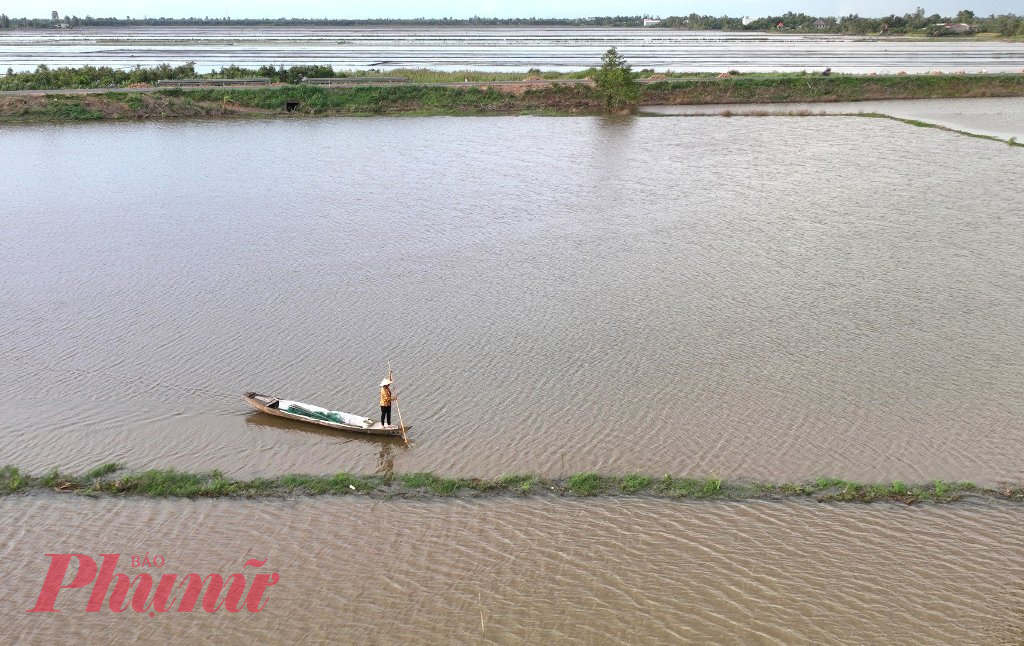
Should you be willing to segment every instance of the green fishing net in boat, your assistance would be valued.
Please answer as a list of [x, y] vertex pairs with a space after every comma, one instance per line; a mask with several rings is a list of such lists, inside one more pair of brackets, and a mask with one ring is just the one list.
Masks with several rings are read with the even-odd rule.
[[288, 412], [319, 420], [342, 424], [346, 423], [337, 412], [326, 412], [314, 411], [298, 406], [293, 405], [288, 408]]

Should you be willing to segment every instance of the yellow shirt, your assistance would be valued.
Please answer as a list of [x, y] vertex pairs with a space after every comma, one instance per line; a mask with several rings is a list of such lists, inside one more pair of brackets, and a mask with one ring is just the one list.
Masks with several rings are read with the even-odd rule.
[[389, 387], [385, 386], [381, 387], [380, 398], [380, 406], [390, 406], [392, 399], [392, 395]]

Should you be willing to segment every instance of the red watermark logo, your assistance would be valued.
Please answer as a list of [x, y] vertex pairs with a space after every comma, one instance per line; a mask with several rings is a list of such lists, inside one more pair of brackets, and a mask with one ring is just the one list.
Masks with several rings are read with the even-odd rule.
[[[77, 589], [93, 584], [86, 606], [86, 612], [100, 612], [112, 585], [108, 606], [111, 612], [120, 613], [130, 609], [153, 617], [158, 613], [175, 612], [192, 612], [199, 600], [203, 611], [211, 613], [224, 609], [233, 614], [244, 609], [255, 613], [263, 610], [269, 600], [269, 588], [279, 582], [279, 573], [256, 573], [250, 570], [251, 584], [243, 573], [234, 573], [224, 577], [217, 573], [209, 574], [204, 578], [194, 573], [183, 575], [179, 583], [177, 574], [161, 574], [154, 591], [154, 578], [148, 573], [141, 573], [131, 579], [128, 575], [114, 572], [121, 554], [100, 554], [102, 562], [98, 569], [94, 559], [85, 554], [45, 554], [52, 559], [37, 602], [28, 612], [61, 612], [55, 607], [60, 590]], [[132, 567], [163, 567], [165, 562], [161, 555], [150, 560], [147, 553], [144, 557], [132, 556]], [[72, 560], [77, 558], [78, 570], [71, 582], [63, 584]], [[242, 567], [262, 568], [268, 560], [249, 559]], [[222, 600], [221, 595], [226, 586], [227, 591]]]

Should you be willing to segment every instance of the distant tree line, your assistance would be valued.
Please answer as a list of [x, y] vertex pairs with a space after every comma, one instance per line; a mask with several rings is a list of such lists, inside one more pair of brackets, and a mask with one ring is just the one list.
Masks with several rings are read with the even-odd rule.
[[[39, 65], [35, 71], [16, 73], [9, 67], [6, 74], [0, 77], [0, 90], [29, 90], [59, 88], [99, 88], [111, 86], [123, 87], [138, 84], [152, 84], [161, 79], [179, 79], [198, 78], [192, 62], [179, 66], [173, 66], [164, 64], [153, 67], [137, 67], [127, 70], [117, 69], [105, 66], [100, 67], [86, 66], [78, 68], [61, 67], [52, 69], [46, 65]], [[250, 70], [249, 76], [253, 75]]]
[[772, 31], [777, 30], [847, 34], [903, 34], [918, 31], [925, 31], [932, 35], [946, 35], [952, 32], [934, 27], [947, 23], [964, 23], [972, 26], [976, 32], [998, 33], [1007, 37], [1024, 35], [1024, 16], [1010, 14], [979, 17], [969, 10], [962, 10], [956, 16], [926, 15], [925, 10], [919, 7], [914, 13], [873, 18], [863, 17], [855, 14], [839, 17], [826, 16], [822, 17], [790, 12], [784, 14], [756, 18], [744, 24], [744, 18], [705, 16], [695, 14], [679, 17], [673, 16], [663, 20], [659, 27], [699, 30], [748, 31]]
[[91, 88], [124, 87], [155, 84], [157, 80], [208, 79], [240, 79], [257, 77], [266, 78], [273, 83], [299, 83], [305, 78], [341, 78], [353, 76], [374, 76], [380, 73], [376, 70], [351, 72], [335, 71], [330, 65], [299, 65], [290, 67], [265, 65], [258, 68], [244, 68], [233, 64], [208, 73], [197, 73], [193, 61], [177, 66], [163, 64], [152, 67], [135, 67], [128, 69], [119, 69], [106, 66], [61, 67], [52, 68], [44, 64], [38, 65], [35, 71], [16, 72], [10, 67], [0, 78], [0, 91], [53, 89], [58, 88]]
[[[266, 78], [272, 83], [299, 83], [305, 78], [371, 77], [380, 75], [380, 70], [336, 71], [329, 65], [298, 65], [290, 67], [266, 65], [256, 68], [247, 68], [231, 65], [212, 72], [197, 73], [193, 61], [177, 66], [163, 64], [152, 67], [137, 66], [129, 69], [120, 69], [107, 66], [59, 67], [55, 68], [42, 64], [33, 71], [15, 72], [10, 66], [4, 75], [0, 75], [0, 91], [25, 90], [125, 87], [154, 84], [160, 80], [207, 79], [241, 79], [257, 77]], [[579, 76], [587, 74], [582, 71]]]
[[615, 16], [559, 19], [545, 18], [486, 18], [477, 16], [463, 19], [451, 18], [381, 19], [275, 18], [212, 18], [208, 17], [172, 18], [95, 17], [89, 16], [82, 18], [75, 16], [54, 17], [50, 19], [40, 18], [9, 18], [5, 15], [0, 15], [0, 28], [51, 28], [62, 23], [71, 27], [84, 26], [109, 26], [122, 27], [145, 26], [365, 26], [472, 26], [476, 25], [491, 26], [626, 26], [638, 26], [646, 16]]
[[[997, 33], [1005, 37], [1024, 36], [1024, 17], [1013, 14], [978, 16], [971, 10], [962, 10], [955, 16], [928, 15], [919, 6], [914, 13], [873, 18], [852, 14], [840, 17], [820, 16], [789, 12], [780, 15], [759, 17], [752, 20], [737, 17], [691, 14], [687, 16], [671, 16], [662, 20], [657, 27], [696, 30], [751, 31], [770, 31], [777, 30], [847, 34], [902, 34], [920, 31], [934, 35], [950, 35], [948, 30], [936, 29], [935, 25], [946, 23], [967, 23], [979, 32]], [[647, 15], [557, 19], [547, 18], [488, 18], [476, 16], [469, 18], [365, 19], [244, 19], [199, 17], [183, 18], [133, 18], [60, 16], [54, 11], [49, 18], [12, 18], [0, 13], [0, 28], [40, 28], [92, 26], [119, 27], [150, 26], [288, 26], [310, 27], [315, 26], [585, 26], [634, 27], [642, 24]]]

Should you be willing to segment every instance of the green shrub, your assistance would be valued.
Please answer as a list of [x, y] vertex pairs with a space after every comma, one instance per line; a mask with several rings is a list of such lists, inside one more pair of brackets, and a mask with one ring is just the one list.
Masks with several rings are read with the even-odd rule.
[[652, 479], [650, 477], [638, 474], [630, 474], [623, 478], [620, 485], [620, 489], [625, 493], [636, 493], [650, 487], [652, 483]]
[[591, 496], [608, 491], [608, 482], [598, 474], [590, 472], [575, 473], [569, 477], [566, 484], [569, 491], [578, 496]]

